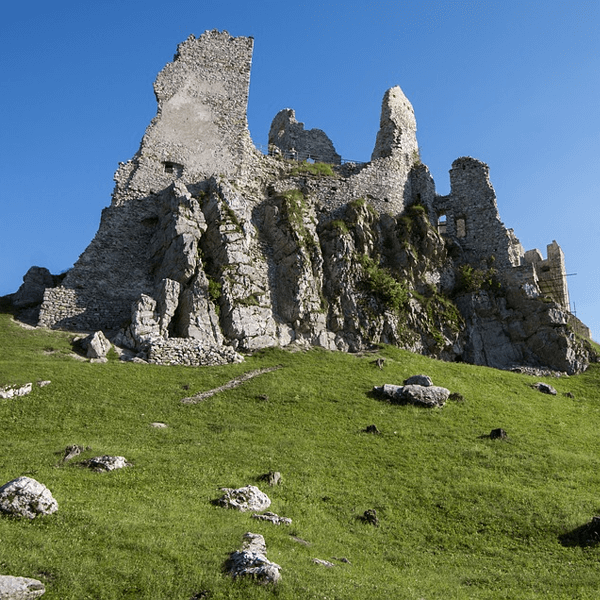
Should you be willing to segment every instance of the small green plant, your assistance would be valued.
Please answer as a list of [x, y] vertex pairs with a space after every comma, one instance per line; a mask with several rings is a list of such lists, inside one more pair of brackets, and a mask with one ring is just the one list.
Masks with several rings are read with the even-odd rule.
[[360, 263], [365, 273], [365, 281], [369, 288], [376, 296], [379, 300], [396, 312], [400, 312], [407, 302], [409, 297], [406, 284], [395, 279], [389, 270], [380, 266], [372, 259], [366, 255], [359, 256]]
[[473, 293], [481, 290], [498, 291], [502, 288], [497, 276], [497, 271], [493, 266], [486, 269], [478, 269], [469, 264], [465, 264], [460, 267], [459, 274], [459, 278], [456, 290], [460, 293]]
[[305, 174], [314, 175], [320, 177], [333, 177], [335, 174], [331, 164], [319, 162], [312, 163], [306, 162], [302, 162], [292, 169], [291, 175], [294, 176]]
[[306, 226], [304, 219], [307, 208], [306, 198], [301, 190], [295, 189], [285, 191], [281, 195], [284, 209], [290, 224], [295, 231], [301, 243], [308, 249], [312, 249], [315, 245], [315, 241]]
[[255, 294], [251, 294], [245, 298], [236, 300], [238, 305], [247, 306], [259, 306], [259, 301], [256, 295]]

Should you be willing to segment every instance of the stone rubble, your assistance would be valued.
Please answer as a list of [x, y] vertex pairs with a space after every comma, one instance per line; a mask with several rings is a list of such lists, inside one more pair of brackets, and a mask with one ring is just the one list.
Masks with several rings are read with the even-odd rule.
[[6, 386], [0, 388], [0, 398], [4, 399], [8, 399], [16, 397], [21, 397], [29, 394], [32, 390], [32, 383], [27, 383], [20, 386]]
[[228, 571], [234, 578], [241, 577], [251, 577], [261, 584], [276, 584], [281, 578], [281, 566], [268, 560], [266, 556], [266, 545], [263, 535], [246, 532], [243, 537], [243, 542], [242, 549], [232, 553], [228, 561]]
[[132, 464], [126, 460], [126, 458], [122, 456], [116, 456], [102, 455], [104, 456], [94, 457], [82, 462], [82, 465], [98, 472], [106, 472], [132, 466]]
[[282, 517], [272, 512], [268, 511], [261, 514], [256, 513], [250, 516], [251, 518], [264, 521], [268, 521], [276, 525], [292, 525], [292, 518]]

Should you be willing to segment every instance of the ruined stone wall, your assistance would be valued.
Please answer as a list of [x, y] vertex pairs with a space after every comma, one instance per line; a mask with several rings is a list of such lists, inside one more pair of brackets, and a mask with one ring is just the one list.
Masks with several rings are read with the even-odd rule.
[[564, 255], [562, 250], [555, 240], [551, 244], [547, 245], [547, 259], [543, 259], [541, 252], [537, 249], [527, 251], [524, 256], [524, 262], [529, 265], [533, 269], [535, 282], [538, 286], [541, 293], [550, 297], [562, 307], [566, 311], [570, 311], [570, 304]]
[[489, 178], [489, 167], [485, 163], [469, 157], [463, 157], [454, 161], [450, 172], [451, 190], [450, 195], [436, 199], [435, 208], [438, 219], [445, 217], [445, 235], [454, 238], [460, 246], [469, 261], [475, 264], [489, 260], [491, 256], [495, 256], [495, 262], [498, 268], [504, 269], [520, 265], [524, 253], [512, 230], [506, 229], [499, 216], [495, 193]]
[[[292, 343], [355, 351], [380, 341], [448, 359], [459, 357], [506, 368], [519, 360], [552, 364], [574, 373], [583, 363], [565, 341], [566, 312], [536, 298], [555, 281], [554, 271], [565, 284], [553, 294], [568, 307], [563, 252], [552, 244], [545, 262], [539, 253], [525, 253], [514, 233], [501, 223], [487, 165], [472, 158], [460, 158], [452, 164], [450, 195], [437, 197], [433, 178], [419, 159], [414, 111], [399, 86], [388, 90], [383, 98], [380, 128], [370, 163], [335, 165], [331, 174], [320, 174], [305, 164], [259, 153], [252, 145], [247, 128], [246, 111], [252, 40], [213, 31], [181, 43], [175, 60], [159, 73], [155, 86], [159, 107], [137, 154], [117, 171], [113, 202], [103, 213], [98, 233], [59, 287], [45, 289], [39, 324], [78, 330], [120, 330], [113, 338], [153, 362], [194, 365], [238, 360], [236, 352]], [[504, 274], [512, 273], [516, 300], [511, 304], [490, 294], [465, 294], [460, 303], [461, 316], [450, 306], [460, 264], [487, 265], [493, 255], [495, 267]], [[335, 163], [339, 158], [326, 134], [305, 132], [291, 111], [282, 111], [273, 123], [283, 149], [298, 145]], [[444, 238], [435, 230], [440, 215], [446, 215]]]
[[251, 162], [253, 148], [248, 131], [246, 114], [253, 44], [253, 38], [231, 37], [227, 32], [207, 31], [198, 38], [191, 36], [179, 45], [173, 62], [167, 64], [159, 74], [154, 85], [158, 106], [158, 113], [147, 129], [135, 158], [120, 167], [115, 176], [117, 184], [114, 197], [116, 202], [122, 201], [121, 193], [127, 198], [134, 192], [145, 194], [158, 192], [177, 179], [187, 182], [194, 182], [220, 173], [229, 176], [240, 175], [242, 166]]
[[268, 139], [270, 152], [277, 150], [286, 158], [304, 161], [309, 160], [337, 165], [341, 163], [341, 157], [335, 150], [333, 143], [325, 133], [319, 129], [304, 130], [304, 123], [297, 122], [294, 109], [282, 109], [272, 121]]

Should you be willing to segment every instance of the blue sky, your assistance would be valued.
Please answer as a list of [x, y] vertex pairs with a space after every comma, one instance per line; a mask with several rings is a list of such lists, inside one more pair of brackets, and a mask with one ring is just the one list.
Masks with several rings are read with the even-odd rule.
[[344, 158], [368, 161], [375, 142], [383, 94], [388, 88], [399, 84], [415, 108], [422, 159], [431, 169], [439, 194], [449, 192], [448, 171], [454, 158], [469, 155], [488, 162], [502, 220], [514, 230], [526, 249], [544, 248], [555, 239], [565, 251], [572, 303], [578, 316], [591, 327], [595, 339], [600, 340], [600, 1], [521, 0], [331, 1], [276, 2], [127, 0], [31, 2], [25, 0], [4, 6], [0, 30], [0, 295], [17, 291], [26, 270], [35, 264], [59, 273], [71, 267], [96, 233], [102, 208], [109, 204], [115, 169], [134, 154], [156, 108], [152, 85], [157, 74], [172, 58], [179, 41], [213, 28], [255, 38], [248, 113], [251, 136], [256, 144], [266, 144], [270, 121], [281, 108], [291, 107], [307, 128], [323, 128]]

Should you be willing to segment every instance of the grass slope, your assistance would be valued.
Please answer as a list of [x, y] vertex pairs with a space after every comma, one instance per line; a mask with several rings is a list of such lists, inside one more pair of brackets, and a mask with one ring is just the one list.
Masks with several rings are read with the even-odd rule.
[[[243, 364], [211, 368], [168, 367], [122, 363], [113, 357], [107, 364], [92, 364], [71, 358], [68, 333], [23, 330], [4, 313], [0, 317], [0, 385], [48, 379], [53, 383], [22, 398], [0, 401], [0, 485], [25, 474], [47, 485], [60, 505], [57, 514], [29, 521], [0, 516], [0, 573], [40, 578], [46, 585], [45, 599], [68, 600], [232, 598], [237, 599], [463, 599], [598, 598], [600, 547], [561, 544], [561, 536], [590, 521], [600, 511], [599, 482], [600, 365], [577, 377], [547, 380], [560, 392], [555, 398], [530, 389], [536, 378], [486, 368], [440, 362], [386, 346], [375, 355], [359, 356], [315, 350], [298, 354], [273, 349], [255, 354]], [[282, 566], [282, 582], [274, 588], [229, 578], [222, 567], [247, 530], [265, 535], [269, 559]], [[466, 398], [435, 411], [388, 404], [369, 395], [374, 384], [397, 383], [419, 372]], [[293, 519], [292, 527], [280, 527], [211, 505], [223, 486], [237, 487], [255, 483], [272, 498], [271, 511]], [[105, 454], [124, 455], [134, 467], [102, 475], [59, 460], [68, 444], [92, 446], [83, 458]], [[195, 405], [181, 405], [180, 399], [221, 385], [244, 372], [280, 364], [284, 367]], [[283, 484], [270, 489], [257, 478], [270, 470], [282, 471]], [[366, 509], [377, 509], [379, 528], [362, 522], [359, 518]], [[483, 436], [499, 426], [509, 433], [509, 441], [493, 441]], [[348, 558], [331, 569], [314, 564], [312, 559]], [[377, 424], [382, 436], [362, 432], [369, 424]], [[372, 363], [376, 357], [386, 358], [383, 372]], [[153, 420], [168, 423], [168, 429], [151, 428]]]

